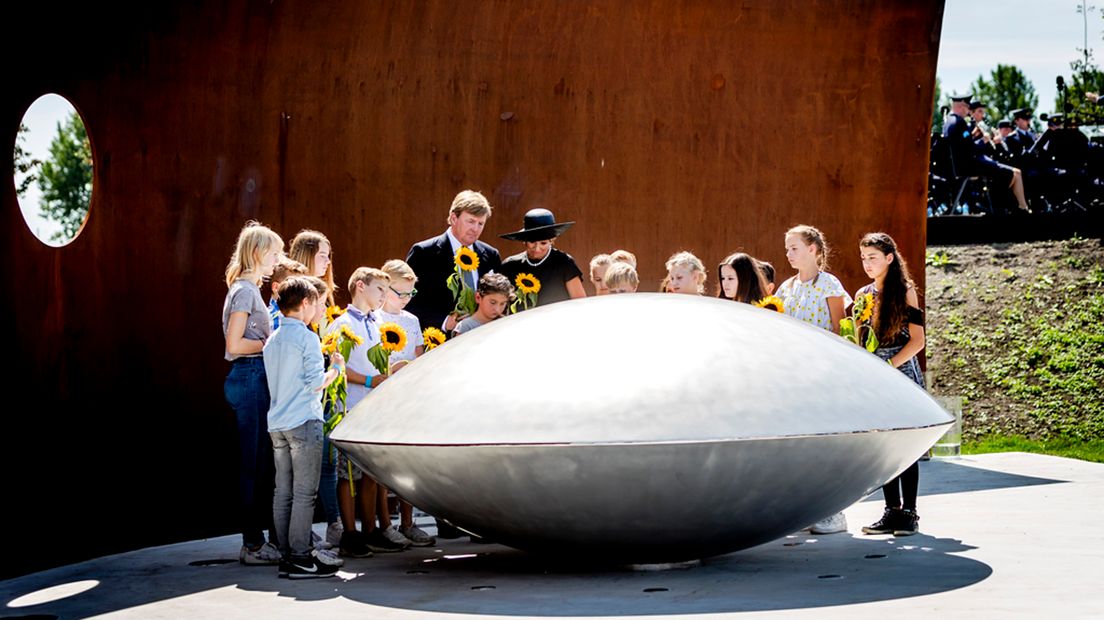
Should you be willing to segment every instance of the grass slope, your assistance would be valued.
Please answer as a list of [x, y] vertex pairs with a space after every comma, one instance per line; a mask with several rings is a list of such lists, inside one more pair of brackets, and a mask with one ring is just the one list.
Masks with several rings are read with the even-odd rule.
[[1059, 242], [929, 247], [926, 266], [927, 352], [933, 395], [962, 395], [965, 450], [979, 452], [1014, 450], [1053, 453], [1104, 462], [1104, 246], [1101, 241], [1076, 238]]

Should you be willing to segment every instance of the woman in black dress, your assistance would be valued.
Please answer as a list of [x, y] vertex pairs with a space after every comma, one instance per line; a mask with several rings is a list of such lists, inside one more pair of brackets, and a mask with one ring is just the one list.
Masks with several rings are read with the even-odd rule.
[[553, 247], [553, 241], [575, 223], [573, 222], [556, 223], [553, 213], [546, 209], [531, 209], [524, 217], [523, 229], [499, 236], [506, 239], [523, 242], [526, 247], [524, 252], [511, 256], [503, 261], [500, 270], [518, 289], [519, 296], [532, 286], [525, 274], [539, 281], [536, 307], [563, 300], [585, 297], [581, 271], [571, 256]]

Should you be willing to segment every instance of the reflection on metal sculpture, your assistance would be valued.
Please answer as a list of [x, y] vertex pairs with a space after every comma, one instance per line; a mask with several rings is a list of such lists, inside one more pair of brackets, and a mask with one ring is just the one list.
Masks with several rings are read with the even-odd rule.
[[470, 531], [518, 548], [590, 554], [620, 562], [670, 562], [727, 553], [784, 535], [851, 504], [911, 464], [950, 424], [950, 417], [916, 385], [876, 357], [834, 335], [773, 312], [715, 298], [636, 293], [563, 302], [496, 321], [429, 352], [366, 397], [333, 433], [334, 443], [373, 476], [411, 502]]

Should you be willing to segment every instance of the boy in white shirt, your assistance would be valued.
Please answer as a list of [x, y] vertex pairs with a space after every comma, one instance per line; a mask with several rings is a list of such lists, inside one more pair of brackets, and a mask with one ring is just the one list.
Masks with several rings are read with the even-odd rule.
[[[350, 410], [374, 388], [387, 379], [388, 375], [379, 373], [367, 358], [368, 349], [380, 342], [379, 321], [374, 314], [383, 304], [390, 281], [389, 275], [378, 269], [359, 266], [350, 277], [348, 287], [352, 300], [345, 313], [338, 317], [328, 328], [328, 334], [345, 326], [362, 339], [363, 343], [354, 347], [346, 363], [348, 387], [346, 405]], [[370, 557], [373, 552], [392, 552], [404, 550], [407, 546], [393, 542], [376, 529], [377, 483], [348, 461], [343, 454], [339, 454], [337, 466], [337, 495], [344, 532], [339, 545], [341, 554], [352, 557]], [[356, 505], [358, 499], [362, 515], [362, 531], [356, 528]], [[349, 487], [353, 484], [357, 484], [355, 500]]]
[[[382, 307], [375, 313], [381, 324], [390, 322], [398, 324], [407, 334], [406, 348], [390, 355], [393, 373], [425, 352], [419, 318], [404, 309], [417, 293], [417, 276], [406, 262], [398, 259], [392, 259], [385, 263], [381, 269], [389, 276], [390, 281]], [[409, 502], [399, 499], [400, 527], [397, 531], [389, 524], [391, 520], [387, 497], [388, 489], [379, 484], [378, 514], [383, 533], [393, 542], [420, 547], [435, 545], [435, 539], [413, 523], [413, 507]]]

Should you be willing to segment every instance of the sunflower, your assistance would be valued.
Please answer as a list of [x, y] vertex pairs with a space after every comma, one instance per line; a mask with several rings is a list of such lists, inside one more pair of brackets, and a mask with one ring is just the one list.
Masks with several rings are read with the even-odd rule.
[[346, 325], [342, 325], [340, 329], [340, 335], [344, 338], [350, 341], [359, 346], [363, 344], [363, 339], [355, 333]]
[[874, 309], [874, 297], [872, 293], [867, 293], [862, 296], [863, 302], [862, 309], [859, 318], [859, 323], [867, 323], [872, 317]]
[[540, 281], [534, 275], [526, 273], [519, 273], [515, 279], [515, 283], [519, 291], [524, 294], [536, 294], [540, 292], [541, 285]]
[[467, 271], [473, 271], [479, 268], [479, 259], [475, 252], [470, 249], [462, 246], [456, 253], [454, 260], [455, 264], [462, 270]]
[[776, 296], [771, 295], [763, 298], [753, 304], [757, 307], [775, 311], [781, 313], [784, 311], [784, 306], [782, 300]]
[[330, 354], [337, 350], [338, 332], [332, 332], [323, 337], [321, 344], [323, 353]]
[[426, 351], [431, 350], [442, 344], [446, 339], [446, 335], [441, 330], [434, 327], [428, 327], [423, 331], [424, 346]]
[[326, 318], [328, 323], [332, 323], [335, 319], [345, 313], [345, 310], [336, 305], [328, 307], [325, 313]]
[[383, 349], [392, 352], [399, 352], [406, 348], [407, 341], [407, 336], [404, 329], [396, 323], [391, 322], [380, 325], [380, 344]]

